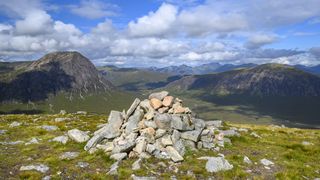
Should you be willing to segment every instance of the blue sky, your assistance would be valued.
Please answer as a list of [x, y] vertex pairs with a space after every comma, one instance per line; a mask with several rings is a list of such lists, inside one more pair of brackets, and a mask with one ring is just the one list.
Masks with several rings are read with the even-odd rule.
[[37, 59], [47, 53], [55, 51], [78, 51], [85, 55], [97, 65], [112, 64], [120, 66], [162, 66], [186, 64], [195, 65], [213, 62], [238, 64], [245, 63], [276, 63], [314, 65], [320, 64], [320, 0], [310, 0], [306, 1], [296, 0], [241, 0], [164, 0], [137, 0], [133, 1], [123, 0], [67, 0], [14, 0], [6, 1], [2, 0], [0, 6], [0, 61], [9, 61]]

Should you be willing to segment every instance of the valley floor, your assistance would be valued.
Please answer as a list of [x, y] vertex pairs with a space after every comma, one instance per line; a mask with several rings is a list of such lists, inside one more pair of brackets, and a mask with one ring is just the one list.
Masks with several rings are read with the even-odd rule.
[[[169, 161], [152, 158], [143, 160], [141, 169], [136, 171], [132, 171], [132, 163], [137, 159], [128, 159], [121, 162], [118, 174], [118, 179], [127, 179], [134, 174], [137, 176], [154, 176], [159, 178], [168, 179], [173, 176], [179, 179], [203, 179], [209, 177], [214, 177], [218, 179], [245, 179], [249, 178], [260, 179], [311, 179], [320, 178], [320, 131], [307, 129], [287, 128], [271, 125], [225, 124], [228, 126], [247, 129], [249, 132], [241, 132], [241, 137], [231, 137], [232, 145], [227, 145], [218, 152], [212, 150], [188, 151], [182, 163], [174, 164]], [[90, 137], [100, 124], [106, 123], [106, 115], [84, 115], [70, 114], [62, 115], [58, 114], [56, 115], [0, 115], [0, 179], [40, 179], [44, 177], [51, 177], [51, 179], [113, 179], [114, 177], [106, 175], [114, 161], [110, 159], [108, 155], [103, 152], [99, 152], [91, 154], [83, 150], [85, 143], [77, 143], [69, 139], [65, 145], [58, 142], [52, 142], [52, 139], [58, 136], [66, 135], [67, 131], [76, 128], [85, 131], [89, 131]], [[224, 154], [226, 159], [233, 165], [233, 169], [228, 171], [222, 171], [218, 173], [208, 173], [205, 168], [206, 161], [196, 159], [202, 156], [218, 156], [218, 153]], [[50, 168], [43, 173], [36, 171], [21, 171], [20, 167], [34, 164], [42, 164]], [[69, 159], [61, 159], [61, 155], [67, 152], [76, 152], [77, 156]], [[270, 166], [265, 166], [261, 164], [260, 160], [265, 158], [271, 161], [275, 164]], [[249, 165], [243, 161], [245, 155], [253, 162]], [[55, 118], [71, 118], [66, 121], [56, 122]], [[253, 136], [252, 131], [261, 138]]]

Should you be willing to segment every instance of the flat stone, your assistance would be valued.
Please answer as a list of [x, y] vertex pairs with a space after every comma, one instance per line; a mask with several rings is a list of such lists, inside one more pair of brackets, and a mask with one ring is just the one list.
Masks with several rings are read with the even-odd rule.
[[224, 134], [225, 137], [231, 137], [236, 136], [240, 136], [240, 134], [234, 130], [232, 129], [229, 130], [219, 131]]
[[55, 120], [53, 121], [58, 122], [69, 121], [73, 119], [70, 118], [55, 118]]
[[157, 177], [149, 176], [136, 176], [133, 174], [132, 173], [131, 178], [134, 180], [157, 180]]
[[112, 159], [117, 160], [115, 161], [120, 161], [126, 158], [127, 157], [127, 153], [115, 153], [117, 154], [113, 154], [109, 157]]
[[182, 132], [181, 134], [181, 138], [188, 140], [190, 140], [196, 142], [198, 141], [201, 133], [201, 131], [197, 130], [192, 130], [194, 131], [190, 131]]
[[113, 154], [118, 153], [124, 152], [128, 152], [131, 151], [136, 144], [135, 142], [130, 141], [126, 141], [126, 143], [124, 144], [119, 145], [115, 145], [112, 151]]
[[29, 142], [25, 143], [25, 145], [35, 144], [39, 144], [39, 140], [37, 138], [33, 137]]
[[131, 115], [128, 119], [127, 125], [125, 130], [126, 134], [130, 134], [130, 133], [135, 131], [138, 130], [138, 123], [142, 120], [143, 116], [144, 115], [143, 110], [141, 110], [137, 109], [132, 116]]
[[252, 133], [250, 135], [256, 138], [263, 138], [261, 136], [254, 132], [250, 132]]
[[60, 136], [53, 138], [52, 141], [57, 142], [64, 144], [66, 144], [68, 140], [68, 136]]
[[186, 112], [186, 108], [185, 108], [181, 106], [176, 106], [174, 109], [174, 114], [182, 114]]
[[119, 161], [115, 162], [115, 163], [111, 165], [110, 169], [107, 173], [107, 175], [117, 175], [118, 174], [117, 169], [118, 171], [120, 161]]
[[168, 96], [164, 97], [164, 98], [162, 102], [163, 106], [169, 107], [172, 106], [174, 98], [173, 96]]
[[54, 131], [60, 129], [56, 126], [46, 125], [42, 125], [44, 126], [41, 126], [41, 128], [47, 131]]
[[165, 135], [167, 131], [163, 129], [157, 129], [156, 132], [155, 138], [159, 138]]
[[200, 157], [199, 160], [207, 159], [208, 160], [206, 164], [206, 170], [211, 173], [215, 173], [221, 171], [231, 170], [234, 167], [223, 157]]
[[166, 135], [161, 138], [161, 143], [162, 143], [164, 147], [171, 145], [173, 145], [173, 143], [171, 139], [171, 136], [170, 135]]
[[135, 170], [133, 171], [141, 169], [141, 165], [140, 164], [142, 160], [143, 159], [139, 159], [135, 161], [132, 165], [132, 170]]
[[212, 121], [205, 121], [206, 126], [212, 126], [217, 128], [222, 127], [222, 121], [220, 120], [216, 120]]
[[182, 157], [183, 155], [184, 157], [185, 153], [186, 150], [182, 140], [179, 140], [175, 142], [173, 146], [179, 153]]
[[148, 127], [152, 127], [154, 129], [158, 128], [157, 127], [156, 123], [153, 121], [144, 121], [145, 126]]
[[89, 114], [85, 111], [77, 111], [76, 114], [81, 115], [86, 115]]
[[170, 129], [171, 127], [171, 123], [172, 119], [170, 115], [168, 114], [157, 114], [154, 118], [154, 120], [158, 128], [163, 129]]
[[158, 109], [158, 112], [162, 114], [168, 111], [169, 107], [162, 107]]
[[78, 162], [77, 165], [77, 167], [84, 168], [89, 167], [89, 163], [85, 162]]
[[184, 160], [183, 158], [175, 148], [171, 146], [167, 146], [166, 149], [166, 151], [172, 160], [172, 161], [176, 162], [180, 162]]
[[267, 166], [273, 165], [275, 164], [271, 161], [267, 159], [261, 159], [260, 162], [262, 165]]
[[68, 135], [70, 138], [71, 139], [79, 143], [82, 143], [88, 141], [90, 137], [83, 131], [77, 129], [73, 129], [68, 131]]
[[13, 122], [8, 126], [11, 128], [20, 126], [22, 123], [15, 121]]
[[161, 106], [162, 108], [162, 101], [158, 99], [154, 98], [153, 97], [150, 101], [150, 105], [156, 110], [160, 108]]
[[100, 149], [104, 151], [105, 152], [111, 152], [112, 151], [114, 147], [113, 142], [107, 142], [107, 143], [100, 145], [102, 144], [98, 144], [96, 145], [97, 149]]
[[140, 99], [136, 98], [128, 110], [126, 114], [126, 117], [129, 118], [136, 109], [140, 103], [141, 102]]
[[159, 92], [153, 93], [149, 95], [149, 99], [155, 98], [161, 101], [167, 96], [168, 96], [169, 92], [165, 91], [163, 91]]
[[49, 167], [43, 164], [36, 164], [34, 165], [21, 166], [20, 168], [20, 171], [29, 171], [34, 170], [42, 173], [46, 173], [49, 169]]
[[78, 157], [80, 153], [78, 152], [66, 152], [62, 154], [59, 158], [63, 160], [67, 159], [68, 160], [74, 159]]
[[195, 118], [194, 117], [193, 121], [195, 128], [195, 130], [198, 130], [202, 132], [202, 131], [205, 127], [206, 125], [204, 120]]

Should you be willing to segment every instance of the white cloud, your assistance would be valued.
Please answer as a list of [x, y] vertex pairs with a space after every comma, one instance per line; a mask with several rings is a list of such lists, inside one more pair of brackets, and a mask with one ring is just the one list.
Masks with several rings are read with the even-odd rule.
[[276, 41], [277, 39], [278, 38], [274, 35], [262, 34], [256, 34], [250, 37], [249, 38], [245, 45], [247, 48], [252, 49], [256, 49], [268, 44], [270, 44]]
[[156, 12], [149, 12], [149, 14], [140, 18], [136, 21], [133, 21], [129, 22], [128, 29], [130, 35], [135, 36], [139, 36], [143, 37], [148, 36], [161, 36], [171, 31], [173, 26], [176, 19], [177, 9], [175, 6], [169, 4], [163, 3], [160, 7]]
[[96, 0], [82, 0], [79, 5], [75, 5], [71, 6], [71, 12], [77, 15], [87, 18], [92, 19], [96, 19], [109, 16], [114, 16], [118, 14], [116, 12], [118, 8], [117, 6], [113, 4], [109, 4], [102, 1]]

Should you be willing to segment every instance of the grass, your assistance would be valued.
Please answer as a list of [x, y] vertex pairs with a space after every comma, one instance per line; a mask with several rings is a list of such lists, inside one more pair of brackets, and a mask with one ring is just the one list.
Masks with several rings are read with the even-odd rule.
[[[204, 179], [212, 176], [218, 179], [244, 179], [248, 178], [257, 179], [300, 179], [304, 177], [312, 179], [320, 176], [320, 132], [316, 130], [289, 128], [281, 128], [273, 126], [261, 125], [235, 124], [228, 123], [226, 126], [249, 129], [249, 133], [241, 133], [241, 136], [232, 138], [232, 145], [228, 145], [219, 152], [224, 154], [226, 158], [234, 167], [232, 170], [218, 173], [208, 173], [205, 169], [205, 165], [206, 161], [196, 159], [202, 156], [217, 156], [218, 152], [206, 150], [192, 151], [188, 150], [185, 156], [184, 162], [173, 165], [167, 160], [161, 160], [154, 158], [143, 160], [142, 165], [142, 169], [135, 171], [131, 170], [131, 165], [137, 159], [129, 159], [122, 162], [118, 171], [118, 179], [127, 179], [133, 174], [140, 176], [155, 176], [165, 179], [169, 178], [173, 175], [180, 179]], [[70, 140], [66, 145], [50, 141], [53, 137], [63, 135], [69, 130], [75, 128], [93, 133], [98, 125], [106, 122], [106, 115], [82, 115], [69, 114], [65, 115], [0, 115], [0, 130], [4, 129], [9, 130], [4, 134], [0, 135], [0, 142], [22, 141], [27, 142], [33, 137], [41, 139], [39, 144], [26, 145], [22, 144], [14, 145], [6, 145], [0, 144], [0, 177], [4, 179], [40, 179], [46, 175], [50, 175], [52, 179], [112, 179], [117, 177], [111, 177], [106, 174], [110, 167], [114, 161], [109, 158], [109, 155], [101, 151], [93, 154], [89, 154], [83, 150], [85, 143], [76, 143]], [[35, 163], [42, 163], [48, 165], [51, 169], [46, 174], [42, 174], [35, 171], [18, 171], [22, 165], [34, 164]], [[81, 152], [77, 158], [70, 160], [60, 160], [59, 157], [63, 152], [72, 151]], [[276, 164], [269, 170], [265, 169], [259, 162], [263, 157], [272, 161]], [[58, 126], [59, 130], [48, 132], [38, 127], [42, 125], [51, 125]], [[74, 120], [63, 122], [54, 122], [55, 117], [68, 117]], [[14, 121], [18, 121], [24, 124], [18, 127], [9, 128], [9, 124]], [[243, 156], [248, 156], [254, 163], [250, 165], [243, 163]], [[88, 168], [81, 168], [76, 166], [78, 162], [86, 162], [90, 164]], [[255, 138], [249, 134], [254, 131], [263, 138]], [[303, 140], [314, 144], [308, 146], [302, 145]], [[166, 167], [162, 167], [159, 163], [165, 163]], [[174, 171], [175, 167], [179, 169], [179, 173]]]

